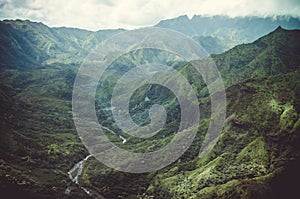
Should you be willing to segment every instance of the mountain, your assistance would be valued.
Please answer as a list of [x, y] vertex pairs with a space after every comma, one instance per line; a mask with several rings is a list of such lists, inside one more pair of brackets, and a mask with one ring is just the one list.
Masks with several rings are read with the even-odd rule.
[[288, 31], [279, 26], [276, 30], [250, 44], [239, 45], [224, 53], [218, 56], [212, 55], [215, 62], [222, 74], [224, 74], [224, 79], [230, 84], [240, 82], [246, 79], [267, 77], [273, 75], [294, 71], [299, 69], [300, 57], [297, 55], [299, 50], [300, 35], [298, 30], [292, 30]]
[[199, 35], [201, 36], [193, 36], [192, 38], [197, 42], [206, 50], [208, 54], [219, 54], [226, 51], [227, 49], [227, 48], [218, 38], [211, 36], [205, 36]]
[[300, 22], [299, 18], [293, 18], [288, 16], [266, 17], [265, 18], [259, 17], [237, 17], [231, 18], [227, 16], [207, 16], [195, 15], [190, 19], [185, 15], [176, 18], [164, 20], [159, 22], [156, 27], [172, 29], [183, 33], [190, 36], [212, 36], [219, 39], [224, 48], [227, 49], [231, 48], [237, 44], [248, 43], [252, 42], [260, 37], [267, 34], [272, 31], [279, 26], [281, 26], [286, 29], [300, 29]]
[[[203, 81], [188, 63], [171, 60], [172, 56], [162, 56], [162, 51], [144, 50], [136, 51], [115, 61], [104, 77], [105, 81], [97, 87], [96, 104], [99, 122], [114, 131], [116, 135], [108, 132], [108, 136], [117, 146], [136, 151], [150, 151], [163, 146], [169, 142], [178, 127], [178, 103], [171, 92], [158, 85], [147, 85], [143, 88], [136, 90], [131, 100], [130, 108], [133, 119], [138, 123], [143, 124], [149, 122], [147, 108], [155, 103], [164, 105], [168, 113], [167, 124], [158, 135], [146, 140], [123, 135], [113, 122], [106, 103], [114, 83], [125, 72], [119, 68], [128, 70], [146, 58], [155, 61], [166, 60], [165, 64], [172, 66], [189, 80], [199, 99], [199, 107], [201, 111], [201, 120], [199, 130], [191, 146], [176, 162], [160, 170], [143, 174], [136, 174], [120, 172], [103, 165], [94, 158], [90, 158], [84, 162], [84, 169], [79, 178], [79, 186], [70, 180], [68, 172], [74, 164], [87, 157], [88, 152], [79, 139], [73, 121], [71, 98], [73, 85], [77, 70], [88, 52], [99, 41], [122, 30], [112, 30], [93, 32], [83, 30], [66, 28], [50, 28], [42, 24], [19, 20], [1, 22], [0, 71], [0, 194], [7, 194], [12, 198], [22, 197], [29, 198], [115, 198], [119, 197], [132, 198], [286, 198], [292, 198], [297, 191], [297, 187], [300, 176], [298, 168], [300, 153], [299, 143], [300, 122], [299, 118], [300, 110], [300, 89], [299, 30], [286, 30], [280, 27], [251, 43], [239, 45], [221, 54], [212, 56], [226, 85], [227, 105], [226, 124], [216, 145], [204, 158], [199, 158], [198, 154], [203, 138], [203, 133], [208, 127], [211, 107], [207, 89]], [[198, 36], [194, 38], [205, 37], [212, 42], [219, 39], [214, 36]], [[123, 145], [119, 135], [126, 136], [127, 141]], [[92, 195], [87, 194], [82, 187], [88, 189]]]
[[16, 20], [15, 21], [9, 20], [5, 20], [0, 23], [0, 34], [1, 39], [0, 44], [1, 48], [0, 50], [1, 54], [0, 56], [2, 67], [9, 65], [11, 67], [24, 67], [21, 65], [26, 64], [25, 68], [41, 65], [49, 65], [58, 63], [73, 64], [79, 64], [97, 44], [109, 37], [117, 33], [124, 31], [123, 29], [109, 30], [102, 30], [94, 32], [90, 31], [72, 28], [50, 28], [43, 24], [28, 21]]

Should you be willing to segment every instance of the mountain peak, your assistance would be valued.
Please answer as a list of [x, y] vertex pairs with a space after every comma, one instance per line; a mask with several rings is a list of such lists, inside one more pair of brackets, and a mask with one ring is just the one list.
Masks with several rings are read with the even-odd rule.
[[274, 30], [277, 31], [281, 31], [286, 29], [283, 29], [280, 25]]
[[189, 17], [185, 14], [186, 15], [182, 15], [177, 18], [179, 19], [188, 19], [189, 21]]
[[[293, 30], [289, 30], [281, 27], [283, 26], [279, 25], [278, 27], [265, 36], [258, 39], [259, 40], [266, 38], [269, 38], [266, 36], [271, 35], [280, 35], [285, 33], [290, 34], [292, 31], [293, 33]], [[299, 29], [294, 29], [297, 30]]]

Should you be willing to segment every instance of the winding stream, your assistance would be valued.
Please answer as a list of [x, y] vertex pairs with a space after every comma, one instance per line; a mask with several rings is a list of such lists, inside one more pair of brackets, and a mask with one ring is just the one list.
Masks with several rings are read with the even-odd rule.
[[[84, 187], [79, 185], [79, 184], [78, 179], [80, 175], [81, 175], [84, 168], [84, 162], [86, 162], [92, 155], [90, 154], [85, 157], [85, 158], [74, 165], [68, 172], [69, 179], [76, 184], [80, 186], [81, 189], [87, 193], [88, 195], [92, 195], [92, 194], [88, 189]], [[127, 142], [126, 138], [121, 135], [119, 135], [119, 137], [122, 141], [123, 145], [124, 144]], [[114, 135], [118, 135], [115, 132], [110, 129], [106, 127], [101, 127], [108, 131], [114, 134]], [[70, 190], [67, 187], [66, 192]], [[75, 177], [74, 175], [75, 172]]]
[[[81, 174], [83, 169], [83, 163], [91, 157], [93, 155], [89, 155], [87, 156], [82, 160], [75, 164], [68, 172], [69, 178], [74, 182], [77, 184], [78, 184], [78, 178]], [[72, 172], [73, 174], [76, 169], [77, 171], [77, 173], [74, 178], [72, 175]]]
[[[87, 156], [82, 160], [75, 164], [68, 172], [69, 179], [73, 181], [71, 182], [75, 182], [74, 183], [79, 185], [78, 180], [79, 177], [82, 173], [84, 166], [84, 162], [88, 160], [92, 155], [89, 155]], [[79, 187], [84, 190], [87, 194], [91, 195], [90, 191], [86, 188], [81, 186]], [[76, 176], [75, 174], [74, 178], [72, 174], [76, 171], [77, 171]]]

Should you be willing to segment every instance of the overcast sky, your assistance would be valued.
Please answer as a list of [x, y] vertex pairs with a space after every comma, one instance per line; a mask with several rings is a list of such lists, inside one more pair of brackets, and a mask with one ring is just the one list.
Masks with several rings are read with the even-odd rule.
[[161, 20], [175, 17], [186, 14], [190, 17], [194, 15], [213, 15], [220, 14], [232, 16], [244, 16], [249, 15], [253, 16], [280, 15], [290, 15], [300, 17], [300, 0], [0, 0], [0, 19], [27, 19], [42, 22], [50, 26], [60, 26], [75, 27], [92, 30], [115, 28], [123, 28], [130, 29], [157, 24]]

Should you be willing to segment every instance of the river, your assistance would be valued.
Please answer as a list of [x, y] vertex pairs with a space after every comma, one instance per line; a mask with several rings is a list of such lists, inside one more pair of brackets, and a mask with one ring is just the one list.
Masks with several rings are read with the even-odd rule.
[[[79, 184], [78, 179], [80, 175], [81, 175], [84, 168], [84, 163], [93, 155], [89, 154], [82, 160], [81, 160], [74, 165], [68, 172], [69, 179], [76, 184], [80, 186], [80, 187], [83, 191], [89, 195], [92, 195], [91, 191], [84, 187], [79, 185]], [[123, 145], [124, 144], [127, 142], [126, 138], [121, 135], [119, 135], [119, 137], [122, 141]], [[114, 135], [118, 135], [115, 132], [110, 129], [106, 127], [101, 127], [108, 131], [114, 134]], [[66, 192], [69, 192], [69, 188], [68, 189], [67, 187]], [[75, 176], [74, 174], [75, 172]]]

